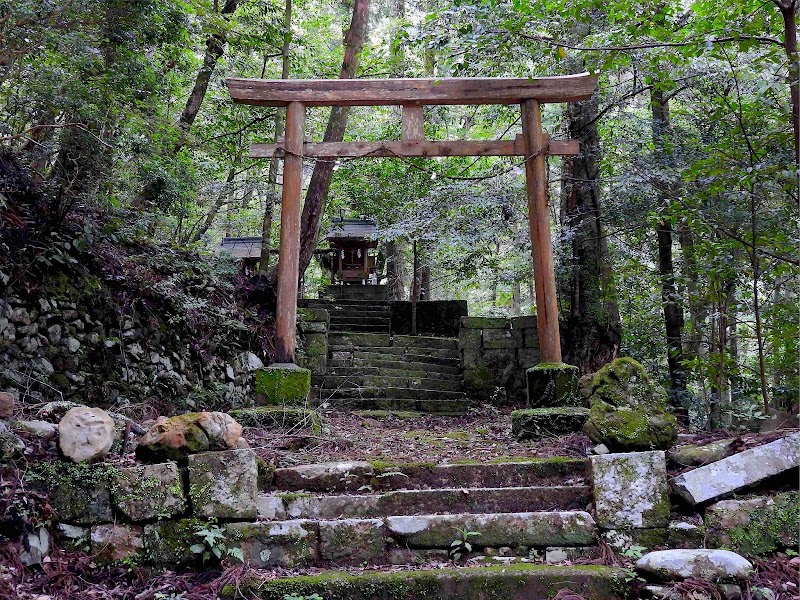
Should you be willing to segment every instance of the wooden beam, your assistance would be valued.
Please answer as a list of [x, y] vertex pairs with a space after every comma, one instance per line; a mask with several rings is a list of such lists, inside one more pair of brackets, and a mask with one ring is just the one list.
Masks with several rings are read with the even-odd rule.
[[434, 105], [518, 104], [528, 99], [535, 99], [542, 103], [573, 102], [590, 98], [596, 87], [597, 76], [585, 73], [576, 75], [522, 79], [501, 78], [352, 79], [316, 80], [275, 80], [228, 78], [226, 82], [232, 98], [236, 103], [270, 106], [285, 106], [292, 102], [301, 102], [308, 106], [367, 106], [411, 104]]
[[279, 258], [277, 268], [276, 347], [276, 363], [293, 363], [295, 359], [296, 339], [296, 316], [299, 279], [300, 229], [302, 178], [302, 158], [305, 122], [305, 107], [301, 102], [291, 102], [287, 108], [284, 145], [289, 152], [284, 160]]
[[[340, 158], [423, 157], [450, 156], [526, 156], [524, 145], [521, 136], [515, 140], [481, 141], [477, 140], [439, 141], [395, 141], [320, 143], [306, 142], [303, 146], [303, 157], [331, 159]], [[280, 144], [250, 144], [249, 154], [251, 158], [285, 157], [285, 144]], [[579, 151], [578, 140], [549, 140], [548, 155], [577, 155]]]
[[419, 104], [406, 104], [402, 106], [402, 138], [404, 141], [419, 140], [424, 140], [425, 136], [424, 131], [424, 117], [423, 106]]
[[545, 154], [547, 141], [546, 135], [542, 129], [540, 103], [535, 100], [526, 100], [522, 105], [523, 138], [526, 158], [526, 184], [528, 197], [529, 219], [535, 285], [537, 318], [541, 360], [545, 362], [560, 363], [562, 361], [552, 243], [551, 239]]

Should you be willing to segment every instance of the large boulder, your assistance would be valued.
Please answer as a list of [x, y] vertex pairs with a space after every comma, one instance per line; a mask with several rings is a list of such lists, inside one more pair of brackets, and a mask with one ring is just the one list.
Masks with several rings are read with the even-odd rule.
[[590, 404], [589, 418], [584, 428], [587, 435], [596, 443], [604, 444], [613, 451], [630, 451], [666, 449], [672, 446], [677, 439], [677, 420], [667, 409], [667, 395], [665, 390], [650, 379], [641, 364], [630, 358], [619, 358], [596, 372], [582, 377], [579, 383], [579, 392]]
[[69, 410], [60, 421], [58, 425], [59, 447], [64, 455], [75, 463], [84, 462], [92, 462], [103, 459], [111, 449], [115, 438], [115, 428], [113, 419], [101, 408], [77, 407]]
[[242, 426], [229, 415], [221, 412], [196, 412], [168, 418], [160, 417], [156, 422], [141, 438], [136, 450], [136, 455], [145, 460], [164, 461], [181, 459], [190, 454], [212, 450], [227, 450], [236, 448], [242, 432]]

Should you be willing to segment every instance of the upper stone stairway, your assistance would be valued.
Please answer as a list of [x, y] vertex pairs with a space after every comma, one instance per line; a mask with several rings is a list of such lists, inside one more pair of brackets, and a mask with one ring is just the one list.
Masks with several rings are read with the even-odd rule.
[[354, 409], [375, 409], [434, 412], [439, 413], [463, 413], [467, 406], [467, 397], [464, 393], [457, 339], [420, 336], [390, 335], [389, 302], [376, 300], [307, 300], [306, 305], [313, 308], [325, 308], [330, 314], [328, 370], [324, 375], [314, 375], [312, 379], [312, 397], [318, 402]]

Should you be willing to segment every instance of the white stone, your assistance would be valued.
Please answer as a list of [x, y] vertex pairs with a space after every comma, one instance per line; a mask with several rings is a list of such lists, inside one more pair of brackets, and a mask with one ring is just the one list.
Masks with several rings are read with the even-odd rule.
[[19, 558], [23, 565], [30, 566], [42, 564], [43, 560], [49, 554], [49, 544], [50, 540], [49, 535], [46, 529], [42, 527], [35, 532], [27, 534], [27, 545], [30, 550], [24, 550], [19, 554]]
[[670, 506], [668, 492], [665, 455], [663, 451], [648, 451], [599, 455], [591, 457], [597, 524], [604, 529], [666, 528], [669, 520]]
[[672, 482], [674, 491], [691, 504], [697, 504], [717, 498], [754, 484], [800, 465], [800, 431], [770, 443], [747, 450], [711, 464], [697, 468], [675, 477]]
[[256, 502], [258, 518], [266, 520], [280, 520], [286, 518], [286, 511], [282, 498], [275, 496], [263, 494], [259, 494]]
[[80, 343], [75, 337], [70, 337], [63, 341], [70, 353], [76, 353], [80, 348]]
[[115, 435], [114, 422], [106, 412], [98, 408], [76, 407], [69, 410], [60, 421], [58, 426], [59, 438], [59, 446], [64, 455], [74, 462], [92, 461], [103, 458], [110, 450], [113, 444]]
[[645, 555], [636, 562], [636, 568], [641, 572], [654, 575], [666, 580], [693, 578], [713, 580], [728, 578], [747, 579], [753, 572], [753, 568], [750, 562], [736, 553], [725, 550], [691, 549], [678, 549], [652, 552]]

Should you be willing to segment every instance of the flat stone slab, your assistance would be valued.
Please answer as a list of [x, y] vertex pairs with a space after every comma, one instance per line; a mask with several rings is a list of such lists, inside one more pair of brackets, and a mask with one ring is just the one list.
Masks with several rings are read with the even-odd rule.
[[776, 441], [753, 448], [705, 466], [684, 473], [672, 479], [672, 486], [676, 493], [692, 505], [698, 504], [721, 497], [764, 480], [800, 465], [800, 432], [796, 432]]
[[670, 508], [667, 480], [665, 455], [663, 451], [651, 451], [596, 455], [591, 457], [597, 524], [604, 529], [666, 528], [669, 520]]
[[694, 549], [679, 549], [651, 552], [641, 557], [636, 563], [636, 570], [666, 580], [693, 578], [712, 580], [723, 579], [748, 579], [753, 572], [753, 565], [743, 557], [733, 552], [722, 550]]
[[387, 600], [408, 600], [418, 598], [434, 598], [438, 600], [484, 600], [490, 598], [501, 598], [505, 600], [529, 600], [533, 598], [551, 598], [558, 589], [570, 589], [588, 600], [604, 600], [620, 597], [619, 590], [624, 587], [625, 573], [622, 569], [593, 566], [562, 566], [519, 564], [494, 566], [389, 572], [378, 572], [349, 575], [336, 570], [309, 576], [273, 579], [263, 582], [256, 578], [251, 581], [245, 580], [238, 588], [245, 597], [251, 592], [264, 600], [283, 600], [288, 595], [307, 597], [315, 593], [327, 600], [373, 600], [378, 597]]
[[322, 560], [331, 562], [338, 565], [359, 565], [365, 563], [376, 563], [385, 562], [385, 539], [382, 529], [384, 520], [378, 519], [345, 519], [339, 520], [319, 521], [319, 553]]
[[585, 546], [595, 544], [597, 537], [595, 522], [588, 513], [581, 511], [568, 512], [547, 512], [507, 513], [476, 515], [472, 514], [404, 516], [392, 516], [385, 520], [387, 528], [394, 537], [413, 547], [428, 548], [449, 548], [460, 531], [479, 532], [480, 536], [472, 537], [469, 541], [476, 547], [533, 546]]
[[305, 490], [310, 491], [354, 491], [368, 483], [374, 474], [374, 469], [371, 463], [363, 461], [351, 461], [335, 463], [323, 463], [275, 469], [274, 488], [291, 491]]

